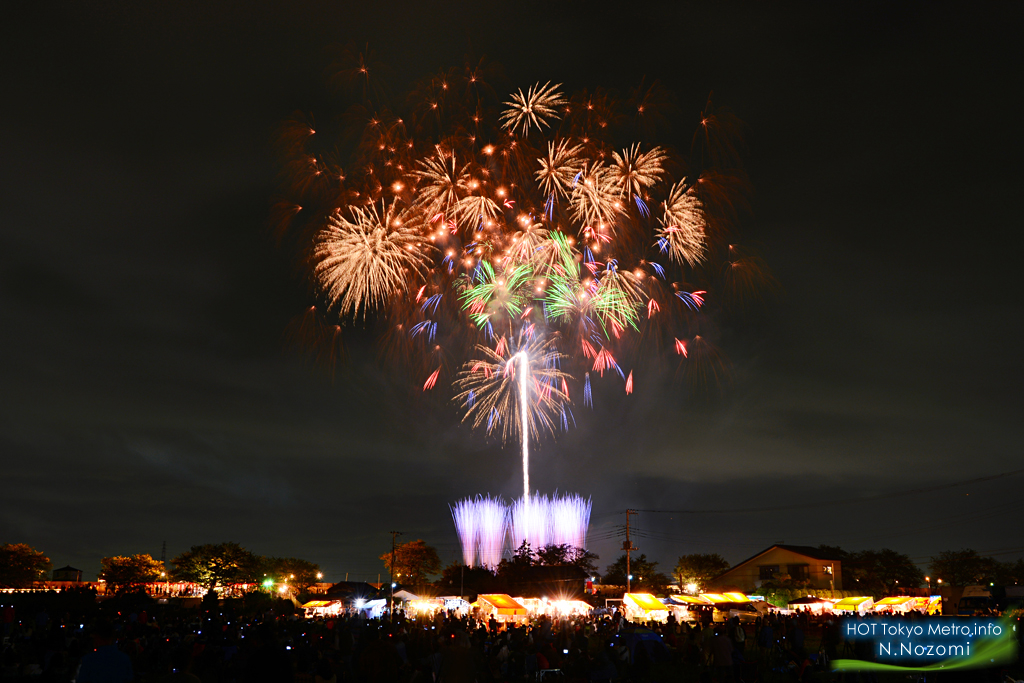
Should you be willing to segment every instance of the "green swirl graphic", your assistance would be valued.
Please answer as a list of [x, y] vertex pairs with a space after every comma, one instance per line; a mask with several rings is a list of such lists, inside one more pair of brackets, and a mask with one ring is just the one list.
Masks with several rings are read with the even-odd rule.
[[970, 656], [962, 657], [952, 657], [936, 663], [922, 666], [905, 666], [850, 659], [837, 659], [832, 662], [832, 671], [864, 671], [919, 672], [960, 670], [982, 668], [1011, 663], [1016, 660], [1018, 647], [1014, 636], [1014, 625], [1004, 618], [1002, 622], [1003, 630], [1001, 635], [993, 638], [979, 639]]

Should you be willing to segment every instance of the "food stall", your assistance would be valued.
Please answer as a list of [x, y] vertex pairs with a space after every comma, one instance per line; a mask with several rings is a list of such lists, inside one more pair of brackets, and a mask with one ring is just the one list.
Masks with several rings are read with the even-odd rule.
[[700, 613], [702, 609], [710, 609], [711, 603], [702, 597], [698, 596], [681, 594], [674, 594], [665, 599], [664, 604], [672, 614], [674, 614], [677, 621], [700, 622]]
[[622, 604], [626, 615], [630, 620], [666, 622], [669, 611], [668, 606], [660, 601], [651, 594], [647, 593], [625, 593]]
[[884, 598], [874, 603], [873, 609], [876, 613], [895, 614], [904, 614], [914, 609], [916, 605], [916, 598], [907, 596], [895, 596]]
[[915, 602], [912, 608], [917, 611], [925, 613], [929, 615], [942, 615], [942, 597], [939, 595], [933, 595], [931, 596], [919, 597], [915, 598]]
[[516, 600], [525, 606], [533, 616], [544, 615], [555, 617], [564, 617], [576, 615], [589, 615], [593, 609], [591, 605], [581, 600], [549, 600], [545, 598], [516, 598]]
[[797, 612], [808, 612], [819, 615], [831, 611], [833, 601], [815, 596], [810, 595], [790, 600], [787, 604], [787, 609]]
[[868, 596], [857, 596], [844, 598], [836, 602], [832, 608], [834, 612], [855, 612], [863, 616], [868, 612], [872, 610], [873, 604], [873, 598]]
[[472, 603], [472, 608], [479, 611], [480, 616], [486, 619], [494, 617], [497, 622], [522, 621], [528, 619], [529, 611], [525, 605], [508, 595], [504, 594], [480, 594], [476, 602]]
[[344, 602], [340, 600], [313, 600], [301, 605], [304, 612], [305, 617], [309, 618], [324, 617], [322, 618], [338, 616], [344, 611]]

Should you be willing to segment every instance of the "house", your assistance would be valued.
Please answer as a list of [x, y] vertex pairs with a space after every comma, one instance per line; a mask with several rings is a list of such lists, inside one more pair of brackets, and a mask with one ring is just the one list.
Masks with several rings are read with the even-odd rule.
[[52, 581], [73, 582], [82, 582], [82, 570], [74, 568], [69, 565], [58, 569], [54, 569], [52, 573], [53, 576]]
[[822, 590], [842, 590], [842, 569], [839, 557], [827, 551], [810, 546], [776, 545], [772, 546], [741, 562], [708, 582], [707, 589], [720, 591], [731, 590], [749, 593], [755, 591], [767, 582], [788, 578], [795, 583]]

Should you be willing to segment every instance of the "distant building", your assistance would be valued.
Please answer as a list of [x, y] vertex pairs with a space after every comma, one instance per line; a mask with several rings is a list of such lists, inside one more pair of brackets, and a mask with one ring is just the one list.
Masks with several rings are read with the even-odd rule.
[[810, 588], [842, 590], [842, 571], [840, 558], [830, 553], [811, 546], [774, 545], [731, 568], [709, 582], [707, 590], [726, 591], [754, 592], [767, 582], [786, 576], [797, 584], [809, 582]]
[[52, 571], [52, 581], [82, 582], [82, 571], [70, 566], [66, 566]]
[[[329, 601], [338, 600], [347, 603], [364, 602], [381, 597], [385, 593], [381, 591], [383, 584], [375, 585], [367, 583], [342, 581], [331, 585], [323, 594], [323, 599]], [[387, 596], [390, 596], [390, 591], [387, 591]]]

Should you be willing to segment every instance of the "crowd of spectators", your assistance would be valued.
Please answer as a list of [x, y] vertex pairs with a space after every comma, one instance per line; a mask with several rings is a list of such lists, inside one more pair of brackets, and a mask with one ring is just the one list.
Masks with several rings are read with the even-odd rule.
[[618, 613], [564, 618], [541, 617], [518, 623], [440, 613], [430, 616], [396, 615], [373, 620], [357, 615], [307, 619], [285, 600], [251, 605], [211, 601], [193, 609], [149, 603], [105, 604], [90, 609], [58, 611], [44, 604], [3, 608], [3, 651], [0, 657], [0, 681], [154, 682], [257, 683], [484, 683], [535, 681], [540, 683], [685, 680], [708, 681], [803, 680], [825, 675], [829, 658], [853, 655], [833, 620], [808, 614], [774, 615], [743, 625], [739, 621], [694, 623], [632, 624]]

